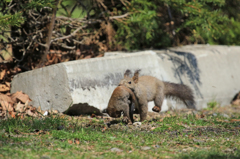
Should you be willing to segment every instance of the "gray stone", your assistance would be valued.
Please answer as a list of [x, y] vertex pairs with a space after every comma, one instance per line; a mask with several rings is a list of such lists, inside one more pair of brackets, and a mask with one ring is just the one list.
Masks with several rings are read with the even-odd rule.
[[225, 118], [230, 118], [230, 116], [224, 113], [220, 115], [223, 116]]
[[[11, 86], [11, 93], [18, 91], [22, 91], [30, 96], [32, 100], [31, 104], [37, 107], [40, 106], [44, 110], [57, 110], [61, 112], [66, 111], [71, 105], [75, 105], [75, 109], [70, 110], [76, 115], [84, 113], [99, 113], [106, 108], [110, 97], [113, 91], [121, 80], [126, 69], [130, 69], [133, 71], [137, 69], [141, 69], [141, 75], [152, 75], [164, 81], [168, 81], [178, 83], [183, 83], [190, 86], [194, 91], [196, 101], [198, 109], [206, 108], [208, 102], [215, 101], [221, 105], [225, 105], [229, 104], [234, 95], [239, 92], [240, 86], [240, 74], [236, 72], [240, 67], [240, 46], [219, 46], [197, 45], [188, 45], [190, 46], [176, 47], [162, 50], [144, 51], [133, 53], [125, 53], [119, 52], [109, 53], [105, 53], [105, 57], [73, 61], [53, 65], [16, 75], [12, 81]], [[166, 111], [169, 108], [186, 108], [182, 102], [169, 99], [165, 99], [163, 103], [162, 111]], [[152, 101], [149, 104], [149, 112], [154, 105]]]
[[40, 159], [50, 159], [50, 157], [48, 156], [41, 156]]
[[143, 151], [147, 150], [150, 150], [151, 148], [152, 147], [145, 146], [140, 148], [142, 149], [140, 150], [145, 150]]
[[217, 113], [213, 113], [212, 116], [217, 116], [218, 114]]
[[114, 152], [121, 152], [124, 151], [118, 148], [112, 148], [111, 151]]
[[199, 143], [203, 143], [204, 141], [196, 139], [193, 139], [194, 142]]
[[133, 125], [136, 126], [141, 126], [142, 123], [140, 122], [134, 122]]

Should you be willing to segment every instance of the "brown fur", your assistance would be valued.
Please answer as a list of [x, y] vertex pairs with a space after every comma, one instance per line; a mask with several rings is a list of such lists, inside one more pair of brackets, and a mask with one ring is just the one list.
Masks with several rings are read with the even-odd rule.
[[124, 120], [130, 124], [133, 123], [133, 112], [134, 106], [136, 110], [138, 108], [138, 104], [135, 96], [133, 92], [128, 88], [124, 86], [117, 86], [113, 92], [108, 104], [107, 110], [106, 110], [109, 115], [109, 116], [117, 118], [121, 116], [121, 112], [125, 113], [124, 114]]
[[[182, 84], [178, 84], [166, 82], [164, 82], [154, 77], [150, 76], [143, 76], [139, 77], [139, 74], [140, 70], [136, 70], [132, 78], [127, 74], [125, 73], [124, 79], [121, 80], [119, 85], [123, 85], [129, 88], [133, 91], [137, 98], [139, 105], [139, 110], [141, 122], [145, 120], [147, 116], [148, 106], [148, 102], [150, 101], [154, 101], [155, 105], [153, 109], [152, 110], [156, 112], [160, 112], [164, 97], [173, 97], [177, 98], [181, 100], [185, 103], [188, 108], [194, 108], [195, 110], [195, 103], [193, 93], [191, 89], [187, 86]], [[129, 70], [125, 71], [129, 73]]]

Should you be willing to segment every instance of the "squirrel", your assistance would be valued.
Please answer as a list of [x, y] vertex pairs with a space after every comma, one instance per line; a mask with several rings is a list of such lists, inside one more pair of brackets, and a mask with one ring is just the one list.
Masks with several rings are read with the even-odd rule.
[[132, 78], [129, 76], [131, 71], [127, 69], [124, 75], [124, 79], [120, 80], [119, 86], [123, 86], [127, 87], [133, 91], [137, 99], [137, 101], [139, 105], [140, 121], [142, 121], [146, 120], [148, 109], [148, 102], [150, 101], [154, 101], [155, 106], [151, 109], [156, 112], [160, 112], [163, 101], [165, 97], [173, 97], [182, 100], [187, 107], [187, 108], [196, 109], [195, 106], [195, 102], [193, 92], [190, 87], [186, 85], [167, 82], [164, 82], [152, 76], [139, 76], [140, 69], [135, 71], [134, 75]]
[[116, 87], [112, 94], [107, 107], [106, 112], [109, 116], [117, 118], [120, 117], [122, 112], [123, 112], [123, 121], [126, 123], [131, 124], [134, 122], [133, 117], [133, 113], [137, 112], [138, 108], [138, 104], [135, 96], [133, 92], [128, 88], [124, 86], [119, 86], [117, 87]]

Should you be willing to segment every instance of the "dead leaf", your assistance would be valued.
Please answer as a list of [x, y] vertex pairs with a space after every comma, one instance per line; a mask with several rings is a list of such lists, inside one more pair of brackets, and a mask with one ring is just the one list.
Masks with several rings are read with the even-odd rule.
[[29, 101], [32, 101], [27, 94], [25, 94], [21, 91], [17, 91], [17, 92], [11, 95], [11, 97], [14, 102], [18, 102], [19, 99], [22, 103], [26, 103], [29, 99]]
[[6, 115], [6, 111], [2, 111], [1, 113], [0, 111], [0, 119], [4, 118]]
[[25, 105], [23, 104], [20, 103], [22, 102], [18, 102], [18, 103], [15, 108], [15, 111], [22, 113], [24, 110]]
[[94, 114], [92, 114], [91, 117], [92, 118], [96, 117], [96, 115]]
[[151, 130], [153, 130], [157, 127], [152, 127]]
[[118, 140], [114, 142], [118, 143], [122, 143], [124, 142], [120, 140]]
[[240, 99], [237, 99], [231, 103], [234, 105], [236, 105], [240, 106]]
[[1, 94], [0, 92], [0, 101], [5, 101], [12, 104], [15, 102], [7, 95], [5, 94]]
[[41, 108], [40, 105], [37, 109], [38, 112], [41, 113]]
[[57, 110], [50, 110], [49, 113], [53, 115], [55, 115], [59, 113], [59, 111]]
[[79, 145], [80, 143], [79, 139], [75, 139], [75, 144]]
[[38, 115], [34, 113], [29, 109], [26, 111], [26, 114], [30, 116], [35, 117]]
[[102, 132], [106, 132], [104, 131], [108, 128], [104, 127], [102, 130]]
[[229, 121], [234, 122], [240, 122], [240, 119], [232, 119]]
[[76, 51], [76, 55], [80, 56], [81, 54], [81, 53], [80, 49], [77, 49]]
[[103, 55], [105, 54], [98, 54], [100, 55], [96, 56], [96, 58], [101, 57], [105, 56]]
[[34, 107], [33, 106], [30, 110], [32, 111], [30, 112], [36, 113], [36, 110], [38, 110]]
[[0, 92], [5, 92], [10, 90], [10, 86], [9, 88], [8, 86], [4, 84], [0, 84]]
[[196, 119], [199, 119], [201, 117], [199, 116], [201, 115], [197, 114], [195, 115]]
[[72, 140], [68, 140], [68, 143], [71, 144], [74, 142]]
[[10, 88], [11, 87], [11, 83], [9, 82], [5, 82], [6, 86]]
[[92, 55], [87, 55], [89, 56], [86, 56], [82, 59], [87, 59], [92, 58]]
[[0, 103], [2, 107], [3, 112], [4, 111], [9, 111], [7, 112], [12, 111], [13, 111], [13, 107], [12, 104], [7, 102], [8, 101], [2, 101], [1, 99]]
[[6, 70], [3, 70], [0, 74], [0, 79], [1, 81], [4, 77], [6, 73]]
[[92, 144], [91, 146], [87, 146], [87, 148], [88, 150], [92, 150], [94, 147]]
[[167, 114], [166, 117], [170, 118], [172, 116], [169, 114]]
[[11, 117], [13, 118], [17, 117], [15, 116], [16, 114], [16, 112], [10, 111], [12, 112], [8, 112]]
[[158, 121], [163, 122], [163, 119], [165, 118], [163, 118]]

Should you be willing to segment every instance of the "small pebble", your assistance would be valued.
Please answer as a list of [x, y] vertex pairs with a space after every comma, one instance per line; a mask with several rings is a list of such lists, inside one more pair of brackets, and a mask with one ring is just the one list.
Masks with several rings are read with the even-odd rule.
[[229, 115], [226, 114], [222, 114], [222, 116], [226, 118], [230, 118]]
[[152, 147], [145, 146], [140, 148], [142, 149], [140, 150], [145, 150], [143, 151], [147, 150], [150, 150], [151, 148]]
[[142, 123], [140, 122], [134, 122], [133, 125], [136, 126], [141, 126]]
[[112, 148], [111, 151], [114, 152], [122, 152], [123, 150], [116, 148]]
[[39, 159], [50, 159], [50, 157], [48, 156], [41, 156], [41, 158]]

